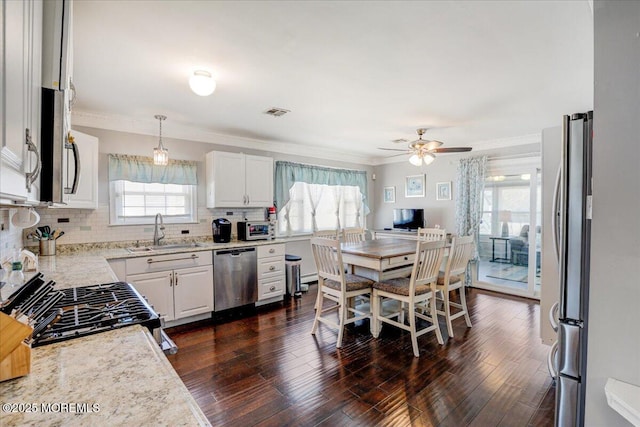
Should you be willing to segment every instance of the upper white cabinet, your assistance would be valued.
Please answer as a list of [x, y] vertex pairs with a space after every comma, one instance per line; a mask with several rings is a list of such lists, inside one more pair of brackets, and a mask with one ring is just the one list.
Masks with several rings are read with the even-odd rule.
[[206, 154], [206, 170], [207, 208], [232, 207], [267, 207], [273, 205], [273, 158], [225, 152], [212, 151]]
[[[65, 194], [64, 199], [65, 205], [59, 207], [67, 208], [90, 209], [97, 209], [98, 205], [98, 171], [99, 141], [96, 137], [76, 131], [70, 132], [74, 138], [74, 142], [78, 147], [80, 172], [78, 177], [79, 181], [76, 194]], [[68, 169], [72, 170], [76, 167], [74, 158], [70, 155]]]
[[[39, 161], [41, 77], [42, 15], [43, 5], [41, 0], [25, 0], [23, 1], [4, 1], [0, 12], [1, 16], [3, 41], [2, 58], [4, 67], [1, 85], [3, 96], [0, 102], [0, 109], [3, 118], [2, 137], [0, 152], [0, 199], [20, 202], [39, 201], [39, 194], [37, 183]], [[27, 184], [28, 177], [32, 177], [33, 184]], [[27, 144], [28, 139], [32, 141], [32, 145]]]

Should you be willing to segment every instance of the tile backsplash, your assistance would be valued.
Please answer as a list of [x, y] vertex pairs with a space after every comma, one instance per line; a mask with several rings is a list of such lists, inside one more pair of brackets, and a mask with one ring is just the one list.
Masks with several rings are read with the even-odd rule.
[[[109, 205], [99, 205], [97, 210], [48, 208], [36, 209], [41, 218], [38, 226], [50, 225], [51, 230], [62, 229], [65, 233], [57, 242], [63, 244], [128, 241], [149, 241], [153, 239], [154, 224], [113, 226], [109, 225]], [[236, 231], [235, 223], [244, 220], [245, 216], [249, 220], [263, 220], [265, 216], [265, 210], [261, 208], [244, 208], [210, 209], [203, 207], [198, 207], [198, 223], [170, 224], [165, 223], [166, 240], [177, 239], [187, 239], [191, 236], [195, 237], [212, 236], [211, 223], [213, 219], [223, 217], [233, 222], [233, 235]], [[25, 229], [19, 237], [24, 238], [24, 246], [34, 246], [38, 243], [25, 238], [34, 228]], [[188, 230], [189, 234], [182, 234], [182, 230]]]
[[0, 262], [4, 261], [12, 256], [14, 247], [19, 250], [23, 245], [23, 238], [22, 229], [12, 225], [10, 221], [11, 217], [17, 212], [17, 208], [0, 208]]

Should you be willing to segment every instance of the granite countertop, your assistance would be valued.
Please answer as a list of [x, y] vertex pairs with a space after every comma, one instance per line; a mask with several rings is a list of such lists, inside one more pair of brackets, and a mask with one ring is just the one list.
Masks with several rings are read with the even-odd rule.
[[132, 326], [81, 338], [40, 347], [32, 349], [32, 364], [31, 373], [24, 377], [0, 383], [0, 398], [2, 405], [0, 412], [0, 426], [50, 425], [81, 426], [108, 425], [160, 425], [181, 426], [210, 425], [202, 412], [149, 332], [141, 326]]
[[[227, 243], [215, 243], [210, 240], [193, 242], [193, 239], [189, 241], [172, 241], [165, 244], [166, 248], [155, 249], [151, 251], [137, 252], [132, 252], [127, 249], [129, 247], [135, 247], [135, 242], [108, 242], [77, 244], [59, 244], [57, 247], [57, 255], [52, 257], [48, 256], [43, 256], [39, 257], [40, 262], [48, 263], [50, 259], [63, 258], [67, 256], [80, 257], [84, 258], [92, 256], [97, 257], [101, 257], [108, 260], [113, 259], [118, 259], [142, 257], [152, 255], [205, 251], [233, 248], [257, 246], [276, 244], [282, 244], [293, 241], [308, 240], [311, 236], [298, 236], [300, 237], [280, 238], [272, 240], [266, 240], [244, 241], [233, 240]], [[198, 245], [180, 248], [171, 247], [177, 244], [183, 243], [195, 243]], [[37, 247], [26, 247], [31, 251], [37, 253]], [[142, 242], [140, 246], [151, 246], [149, 244]]]
[[[32, 366], [30, 375], [0, 383], [0, 403], [10, 405], [0, 408], [0, 426], [27, 425], [189, 425], [209, 425], [206, 418], [147, 329], [140, 326], [132, 326], [32, 349]], [[39, 269], [48, 280], [55, 280], [57, 289], [111, 282], [117, 280], [106, 259], [92, 250], [81, 254], [39, 257]]]

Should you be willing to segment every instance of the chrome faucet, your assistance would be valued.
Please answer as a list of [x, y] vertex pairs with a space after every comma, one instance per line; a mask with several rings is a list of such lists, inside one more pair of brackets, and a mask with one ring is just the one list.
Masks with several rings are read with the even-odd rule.
[[[165, 229], [162, 216], [159, 212], [155, 217], [154, 239], [153, 240], [154, 246], [159, 246], [160, 244], [160, 240], [166, 237], [164, 231]], [[160, 226], [158, 226], [158, 220], [160, 220]]]

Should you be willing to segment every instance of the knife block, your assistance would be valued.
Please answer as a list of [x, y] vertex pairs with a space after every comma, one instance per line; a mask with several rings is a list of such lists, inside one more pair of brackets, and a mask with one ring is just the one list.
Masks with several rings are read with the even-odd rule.
[[32, 334], [33, 330], [30, 326], [23, 324], [12, 317], [0, 312], [0, 382], [29, 374], [31, 367], [31, 347], [23, 341]]

